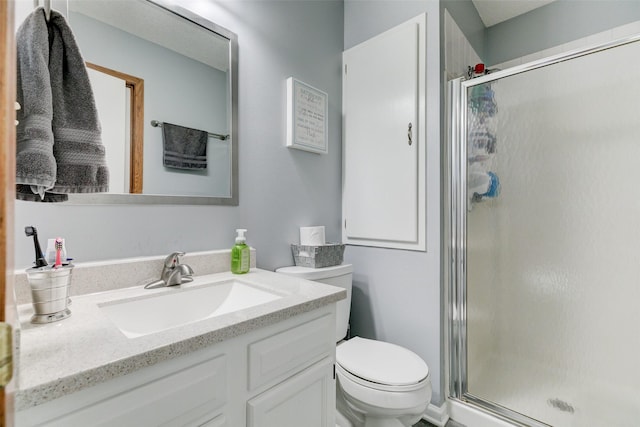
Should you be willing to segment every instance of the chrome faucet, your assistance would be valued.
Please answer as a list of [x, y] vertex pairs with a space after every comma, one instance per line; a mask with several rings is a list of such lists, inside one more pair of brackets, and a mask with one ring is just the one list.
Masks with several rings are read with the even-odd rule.
[[145, 285], [144, 288], [149, 289], [159, 287], [173, 286], [193, 281], [193, 277], [194, 271], [189, 265], [180, 263], [179, 257], [184, 256], [185, 252], [174, 252], [165, 258], [163, 268], [161, 274], [161, 278]]

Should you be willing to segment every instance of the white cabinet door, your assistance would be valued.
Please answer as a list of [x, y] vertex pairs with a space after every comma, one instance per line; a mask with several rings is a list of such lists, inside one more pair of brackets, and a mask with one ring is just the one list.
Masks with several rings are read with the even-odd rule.
[[425, 161], [424, 114], [424, 95], [425, 75], [424, 68], [426, 17], [422, 15], [344, 52], [343, 109], [343, 155], [343, 239], [345, 243], [424, 250], [424, 167]]
[[333, 361], [329, 358], [321, 362], [261, 394], [247, 402], [247, 427], [335, 427], [335, 381], [333, 377]]
[[227, 382], [228, 384], [227, 357], [223, 354], [212, 355], [205, 350], [181, 358], [164, 362], [76, 393], [17, 413], [16, 425], [24, 427], [44, 425], [52, 427], [103, 426], [136, 427], [140, 426], [193, 427], [204, 425], [219, 426], [229, 425], [223, 412], [229, 400]]
[[298, 372], [327, 357], [333, 357], [335, 350], [335, 324], [331, 315], [327, 314], [318, 318], [252, 343], [248, 347], [248, 380], [249, 390], [253, 392], [263, 386], [267, 387], [280, 382]]

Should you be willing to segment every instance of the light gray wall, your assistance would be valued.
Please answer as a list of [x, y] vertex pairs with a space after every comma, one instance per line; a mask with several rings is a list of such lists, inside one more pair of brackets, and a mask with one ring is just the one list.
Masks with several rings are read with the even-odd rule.
[[[341, 174], [341, 53], [343, 49], [343, 3], [338, 1], [315, 1], [291, 2], [257, 0], [240, 2], [218, 1], [201, 2], [185, 1], [182, 5], [237, 33], [239, 44], [239, 117], [240, 206], [236, 207], [204, 206], [73, 206], [66, 204], [43, 204], [15, 202], [16, 267], [28, 267], [33, 261], [33, 245], [24, 235], [24, 225], [35, 225], [44, 243], [48, 237], [65, 236], [69, 254], [79, 261], [98, 260], [147, 255], [162, 255], [178, 249], [189, 251], [229, 248], [233, 245], [236, 227], [248, 228], [248, 242], [258, 250], [258, 267], [270, 269], [293, 263], [289, 244], [298, 240], [298, 226], [325, 224], [328, 240], [339, 241]], [[285, 145], [285, 80], [291, 75], [328, 93], [329, 105], [329, 155], [321, 155], [288, 149]]]
[[427, 186], [427, 252], [419, 252], [355, 246], [348, 246], [345, 252], [345, 261], [354, 265], [354, 286], [351, 318], [352, 334], [383, 340], [401, 345], [412, 350], [422, 357], [429, 365], [434, 391], [432, 401], [439, 405], [443, 398], [441, 387], [441, 365], [440, 239], [441, 235], [440, 214], [440, 60], [440, 2], [433, 0], [409, 1], [400, 0], [374, 1], [344, 0], [344, 48], [348, 49], [421, 13], [427, 12], [427, 109], [425, 118], [427, 123]]
[[487, 64], [497, 64], [565, 43], [621, 25], [640, 20], [640, 1], [636, 0], [557, 0], [557, 1], [512, 19], [488, 28], [486, 32], [485, 46], [486, 60]]

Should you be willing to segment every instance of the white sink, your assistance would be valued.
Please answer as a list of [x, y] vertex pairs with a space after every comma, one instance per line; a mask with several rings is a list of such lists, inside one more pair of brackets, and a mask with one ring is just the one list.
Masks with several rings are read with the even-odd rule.
[[133, 338], [222, 315], [277, 300], [282, 296], [236, 279], [199, 284], [195, 280], [191, 287], [183, 288], [168, 288], [163, 293], [140, 298], [103, 304], [99, 307], [111, 321], [129, 338]]

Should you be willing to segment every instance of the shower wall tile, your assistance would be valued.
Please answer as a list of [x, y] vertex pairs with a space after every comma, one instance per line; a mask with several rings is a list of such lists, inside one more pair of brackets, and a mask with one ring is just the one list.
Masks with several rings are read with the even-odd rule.
[[610, 42], [619, 38], [619, 37], [614, 34], [613, 30], [608, 30], [610, 31], [606, 31], [592, 35], [586, 38], [584, 46], [593, 46]]
[[[563, 53], [583, 48], [589, 44], [589, 40], [586, 38], [583, 39], [575, 40], [555, 47], [557, 53]], [[599, 38], [606, 37], [606, 35], [598, 34]], [[594, 42], [594, 44], [600, 43], [602, 42]], [[601, 41], [603, 42], [609, 41], [607, 40]]]
[[612, 34], [612, 39], [622, 38], [638, 34], [640, 33], [640, 20], [632, 23], [621, 26], [611, 30]]
[[545, 50], [544, 52], [543, 58], [560, 54], [566, 51], [562, 46], [559, 46], [551, 48]]
[[444, 20], [445, 52], [445, 72], [448, 79], [452, 79], [466, 75], [468, 67], [482, 62], [482, 61], [462, 32], [449, 13], [445, 10]]
[[524, 56], [521, 59], [523, 64], [530, 62], [536, 61], [543, 58], [544, 52], [545, 51], [541, 51], [535, 53]]
[[523, 63], [522, 58], [519, 58], [512, 60], [502, 63], [497, 66], [495, 66], [501, 70], [524, 64]]

